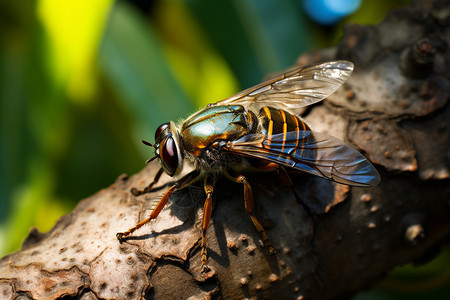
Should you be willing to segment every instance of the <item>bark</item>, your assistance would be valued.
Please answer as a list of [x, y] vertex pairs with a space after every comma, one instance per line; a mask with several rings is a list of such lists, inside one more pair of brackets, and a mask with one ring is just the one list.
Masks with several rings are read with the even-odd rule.
[[22, 298], [47, 299], [61, 298], [102, 299], [146, 298], [163, 299], [246, 298], [271, 299], [326, 299], [344, 297], [373, 285], [391, 269], [402, 264], [429, 260], [448, 239], [450, 231], [450, 163], [449, 146], [450, 114], [449, 99], [450, 58], [448, 48], [450, 37], [450, 4], [445, 1], [422, 1], [392, 12], [377, 26], [348, 25], [344, 36], [336, 47], [303, 55], [298, 64], [338, 58], [353, 61], [356, 66], [354, 74], [346, 85], [322, 103], [305, 110], [303, 117], [314, 131], [326, 132], [346, 141], [362, 151], [375, 165], [383, 178], [379, 186], [371, 188], [359, 188], [340, 185], [307, 175], [291, 174], [296, 188], [310, 212], [300, 205], [291, 190], [283, 185], [276, 173], [248, 174], [257, 206], [257, 212], [276, 251], [272, 256], [261, 245], [261, 239], [244, 209], [242, 186], [220, 178], [213, 194], [215, 205], [211, 223], [207, 233], [210, 271], [205, 279], [200, 273], [201, 209], [205, 197], [201, 184], [174, 193], [168, 205], [156, 220], [138, 230], [127, 242], [119, 244], [115, 233], [126, 230], [147, 216], [149, 211], [173, 179], [164, 175], [153, 192], [136, 197], [129, 192], [132, 187], [142, 188], [151, 181], [158, 168], [157, 163], [152, 163], [139, 173], [130, 177], [120, 176], [114, 184], [81, 201], [74, 211], [65, 216], [46, 234], [32, 229], [21, 250], [0, 259], [0, 294], [2, 299]]

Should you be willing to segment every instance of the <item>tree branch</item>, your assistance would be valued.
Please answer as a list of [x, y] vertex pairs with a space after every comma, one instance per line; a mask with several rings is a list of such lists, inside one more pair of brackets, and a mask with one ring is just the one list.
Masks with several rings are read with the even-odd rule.
[[73, 212], [61, 218], [54, 228], [45, 234], [32, 229], [21, 250], [0, 260], [0, 295], [8, 299], [20, 296], [38, 299], [77, 297], [84, 299], [112, 298], [121, 299], [145, 298], [166, 299], [195, 297], [200, 298], [304, 298], [310, 299], [343, 297], [374, 284], [395, 266], [430, 259], [448, 238], [450, 232], [449, 203], [450, 188], [449, 137], [449, 53], [450, 5], [445, 1], [423, 1], [393, 12], [378, 26], [347, 25], [342, 41], [336, 47], [302, 56], [298, 62], [302, 65], [325, 59], [348, 59], [355, 63], [356, 69], [348, 83], [328, 100], [305, 111], [304, 118], [313, 130], [325, 132], [345, 140], [362, 151], [376, 165], [382, 176], [381, 185], [370, 189], [344, 186], [302, 174], [291, 174], [296, 188], [314, 218], [298, 202], [291, 190], [282, 185], [276, 173], [248, 174], [252, 186], [259, 216], [276, 251], [276, 255], [269, 255], [261, 245], [261, 239], [244, 209], [242, 186], [220, 178], [214, 192], [215, 205], [211, 225], [207, 233], [210, 266], [214, 269], [206, 279], [200, 273], [201, 208], [205, 197], [201, 187], [194, 186], [174, 193], [168, 205], [156, 220], [140, 229], [122, 245], [116, 238], [116, 233], [126, 230], [147, 216], [149, 211], [173, 179], [164, 175], [152, 193], [136, 197], [129, 192], [132, 187], [143, 188], [151, 181], [158, 168], [155, 161], [133, 177], [121, 176], [111, 186], [80, 202]]

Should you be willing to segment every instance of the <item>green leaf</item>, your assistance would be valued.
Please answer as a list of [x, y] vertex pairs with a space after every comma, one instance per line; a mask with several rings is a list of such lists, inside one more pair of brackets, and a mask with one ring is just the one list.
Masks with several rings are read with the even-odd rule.
[[154, 129], [162, 123], [184, 117], [195, 109], [171, 71], [167, 59], [164, 54], [159, 40], [150, 25], [146, 24], [140, 15], [125, 3], [118, 2], [111, 14], [107, 31], [104, 38], [99, 58], [104, 75], [109, 81], [113, 90], [119, 95], [123, 106], [135, 120], [136, 126], [135, 134], [137, 138], [153, 138]]

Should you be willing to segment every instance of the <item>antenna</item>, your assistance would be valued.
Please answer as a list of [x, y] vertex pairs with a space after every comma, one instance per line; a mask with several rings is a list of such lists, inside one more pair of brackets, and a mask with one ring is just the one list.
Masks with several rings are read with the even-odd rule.
[[158, 157], [158, 155], [157, 157], [156, 155], [152, 157], [147, 160], [146, 163], [149, 163]]
[[143, 140], [142, 139], [142, 143], [148, 146], [152, 147], [156, 149], [156, 147], [154, 145], [147, 141]]

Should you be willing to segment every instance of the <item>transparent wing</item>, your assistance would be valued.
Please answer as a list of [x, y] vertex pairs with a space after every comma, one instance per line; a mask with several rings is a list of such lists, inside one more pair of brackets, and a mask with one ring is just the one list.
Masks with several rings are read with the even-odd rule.
[[277, 163], [281, 165], [335, 181], [344, 184], [358, 186], [373, 186], [379, 183], [380, 177], [377, 171], [367, 159], [355, 149], [338, 139], [323, 133], [314, 133], [310, 131], [302, 131], [296, 132], [281, 133], [270, 136], [259, 134], [248, 135], [227, 144], [226, 149], [238, 154], [261, 159]]
[[332, 61], [310, 66], [293, 68], [282, 74], [257, 85], [247, 89], [231, 97], [210, 105], [214, 106], [225, 105], [242, 105], [257, 110], [264, 106], [268, 106], [275, 107], [289, 111], [295, 114], [299, 108], [313, 104], [322, 100], [337, 90], [350, 76], [353, 70], [353, 63], [346, 61]]

